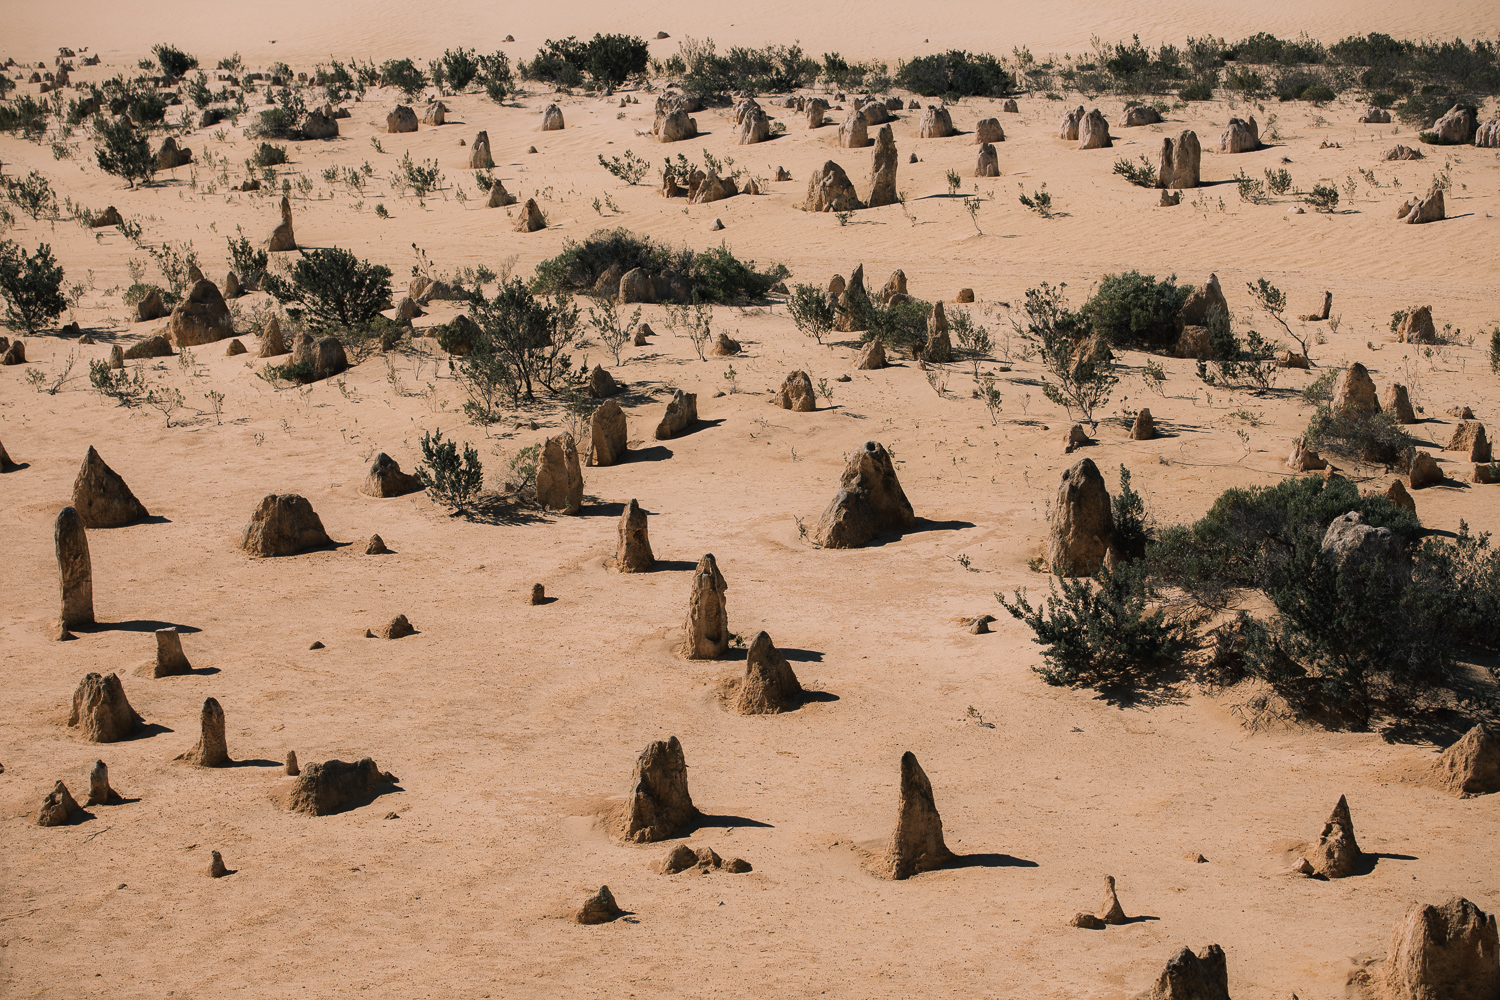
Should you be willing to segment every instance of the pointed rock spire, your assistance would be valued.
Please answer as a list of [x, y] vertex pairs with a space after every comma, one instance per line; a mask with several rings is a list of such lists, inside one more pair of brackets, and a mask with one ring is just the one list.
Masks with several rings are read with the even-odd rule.
[[914, 755], [908, 751], [902, 757], [897, 821], [886, 852], [883, 866], [886, 876], [900, 881], [920, 872], [938, 868], [953, 858], [944, 841], [941, 818], [936, 807], [931, 784]]

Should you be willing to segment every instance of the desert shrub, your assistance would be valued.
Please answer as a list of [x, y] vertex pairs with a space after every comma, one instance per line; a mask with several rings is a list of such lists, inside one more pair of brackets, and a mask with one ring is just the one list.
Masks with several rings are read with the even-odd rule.
[[1420, 131], [1428, 129], [1444, 114], [1456, 105], [1474, 107], [1473, 103], [1446, 92], [1444, 87], [1445, 93], [1421, 93], [1413, 94], [1397, 104], [1395, 108], [1396, 117], [1406, 126]]
[[1224, 54], [1224, 58], [1250, 64], [1269, 65], [1279, 64], [1286, 66], [1323, 63], [1327, 57], [1327, 52], [1321, 42], [1303, 35], [1295, 40], [1285, 40], [1265, 32], [1261, 32], [1237, 42]]
[[824, 53], [821, 77], [838, 90], [883, 89], [889, 84], [886, 64], [877, 62], [851, 63], [842, 58], [839, 53]]
[[1271, 572], [1292, 555], [1299, 545], [1320, 543], [1331, 521], [1347, 512], [1358, 511], [1369, 525], [1390, 528], [1409, 545], [1423, 531], [1416, 515], [1377, 496], [1362, 496], [1352, 482], [1344, 478], [1292, 477], [1273, 486], [1226, 490], [1203, 517], [1191, 525], [1177, 525], [1162, 529], [1147, 548], [1147, 558], [1155, 575], [1210, 607], [1222, 607], [1233, 590], [1265, 588], [1271, 580]]
[[546, 82], [565, 87], [576, 87], [582, 83], [585, 63], [585, 43], [578, 42], [574, 36], [561, 40], [547, 40], [529, 63], [521, 60], [517, 67], [522, 77]]
[[682, 64], [681, 83], [686, 93], [705, 98], [720, 98], [733, 91], [758, 92], [782, 92], [810, 86], [820, 74], [817, 62], [806, 56], [800, 46], [768, 46], [762, 49], [734, 47], [725, 55], [719, 55], [711, 38], [701, 41], [686, 37], [681, 44], [678, 59]]
[[754, 261], [740, 261], [725, 245], [721, 245], [695, 254], [690, 279], [693, 297], [696, 301], [726, 304], [762, 299], [790, 273], [781, 265], [774, 265], [768, 271], [756, 271]]
[[1290, 191], [1292, 187], [1293, 180], [1289, 172], [1284, 168], [1265, 168], [1266, 184], [1272, 193], [1279, 196], [1284, 195]]
[[440, 429], [433, 432], [424, 432], [421, 442], [423, 458], [414, 471], [414, 475], [434, 500], [460, 511], [483, 490], [483, 467], [476, 448], [465, 443], [461, 458], [455, 441], [443, 439]]
[[65, 271], [55, 262], [49, 244], [40, 244], [34, 253], [29, 254], [13, 241], [4, 240], [0, 242], [0, 294], [6, 301], [5, 325], [14, 330], [34, 334], [67, 310], [67, 303], [62, 291]]
[[136, 90], [127, 97], [126, 111], [132, 120], [138, 124], [153, 125], [161, 123], [165, 117], [167, 105], [165, 99], [152, 90]]
[[[808, 284], [797, 284], [787, 300], [787, 308], [798, 328], [805, 335], [813, 338], [821, 346], [823, 337], [832, 329], [835, 319], [834, 305], [825, 290], [817, 286]], [[1496, 329], [1495, 338], [1500, 338], [1500, 328]]]
[[34, 220], [38, 220], [45, 215], [55, 220], [58, 215], [58, 204], [56, 194], [46, 177], [38, 171], [33, 169], [23, 178], [12, 178], [0, 176], [0, 184], [3, 184], [8, 200], [23, 212]]
[[598, 309], [589, 309], [589, 320], [600, 341], [612, 353], [616, 366], [621, 363], [621, 349], [632, 341], [641, 317], [641, 310], [638, 306], [627, 320], [622, 317], [617, 309], [614, 297], [607, 296], [600, 299]]
[[265, 142], [261, 142], [249, 158], [250, 164], [256, 168], [262, 168], [284, 164], [288, 162], [288, 154], [286, 146], [280, 146]]
[[0, 105], [0, 132], [19, 134], [29, 140], [36, 141], [46, 134], [50, 115], [47, 105], [39, 102], [28, 94], [23, 94], [10, 101]]
[[1331, 185], [1315, 184], [1311, 191], [1304, 195], [1303, 200], [1317, 212], [1332, 213], [1337, 207], [1340, 195], [1337, 187]]
[[1113, 169], [1114, 174], [1124, 177], [1129, 182], [1138, 186], [1149, 187], [1155, 187], [1158, 179], [1158, 171], [1147, 155], [1143, 154], [1135, 162], [1123, 157], [1119, 158], [1115, 163]]
[[478, 78], [487, 95], [492, 101], [499, 103], [509, 94], [513, 86], [513, 76], [508, 57], [503, 51], [497, 51], [489, 55], [479, 57], [480, 70]]
[[1354, 461], [1385, 466], [1389, 469], [1408, 460], [1416, 443], [1390, 413], [1357, 414], [1323, 405], [1313, 415], [1304, 434], [1307, 445], [1316, 450]]
[[567, 240], [561, 253], [538, 264], [532, 290], [541, 293], [592, 291], [602, 275], [613, 267], [622, 275], [638, 267], [687, 288], [687, 300], [698, 302], [729, 303], [762, 298], [788, 274], [779, 264], [766, 271], [756, 271], [753, 261], [740, 261], [723, 245], [696, 254], [689, 250], [674, 250], [622, 228], [598, 231], [581, 243]]
[[174, 46], [166, 44], [156, 44], [152, 50], [167, 82], [171, 83], [183, 77], [188, 71], [198, 68], [199, 62], [197, 58], [180, 50]]
[[1493, 41], [1479, 40], [1466, 44], [1461, 38], [1450, 41], [1427, 40], [1416, 42], [1395, 39], [1388, 35], [1373, 33], [1363, 37], [1351, 36], [1328, 48], [1330, 61], [1352, 67], [1364, 67], [1359, 79], [1365, 87], [1410, 93], [1415, 89], [1414, 81], [1426, 81], [1428, 86], [1441, 86], [1449, 89], [1488, 93], [1500, 92], [1500, 48]]
[[128, 307], [133, 307], [153, 291], [157, 292], [168, 306], [174, 305], [181, 298], [169, 290], [153, 283], [137, 282], [132, 284], [123, 292], [122, 301]]
[[1209, 385], [1235, 389], [1265, 390], [1271, 386], [1276, 369], [1274, 359], [1274, 344], [1266, 340], [1255, 330], [1249, 330], [1244, 341], [1233, 334], [1229, 316], [1216, 304], [1209, 308], [1205, 320], [1212, 359], [1197, 358], [1197, 371], [1200, 379]]
[[262, 280], [263, 288], [283, 304], [294, 303], [302, 309], [311, 327], [317, 330], [365, 325], [381, 311], [389, 300], [391, 272], [387, 267], [358, 259], [352, 252], [336, 247], [322, 250], [300, 251], [300, 258], [291, 268], [289, 280], [267, 272]]
[[253, 246], [247, 238], [241, 235], [238, 240], [226, 238], [232, 268], [243, 283], [253, 287], [259, 283], [269, 264], [269, 255], [267, 250]]
[[0, 73], [0, 98], [6, 97], [16, 86], [16, 82], [4, 73]]
[[1321, 69], [1298, 66], [1283, 69], [1273, 74], [1270, 89], [1282, 101], [1300, 100], [1314, 102], [1323, 102], [1335, 99], [1334, 76]]
[[1490, 332], [1489, 349], [1489, 361], [1492, 372], [1500, 376], [1500, 325], [1498, 325]]
[[151, 146], [127, 118], [110, 118], [100, 117], [95, 119], [95, 156], [99, 161], [99, 169], [122, 179], [131, 187], [135, 187], [135, 181], [149, 180], [156, 170], [156, 154], [151, 153]]
[[649, 45], [640, 37], [621, 34], [600, 35], [596, 34], [585, 47], [585, 68], [596, 83], [604, 87], [617, 87], [631, 77], [645, 72], [649, 56]]
[[1079, 310], [1095, 332], [1117, 346], [1139, 346], [1149, 350], [1170, 350], [1175, 344], [1178, 332], [1178, 315], [1191, 291], [1191, 286], [1176, 284], [1175, 275], [1161, 281], [1133, 270], [1125, 273], [1105, 275], [1094, 294]]
[[[516, 399], [516, 389], [511, 367], [504, 357], [490, 350], [469, 354], [454, 364], [454, 374], [468, 397], [463, 406], [464, 413], [473, 422], [483, 425], [491, 424], [501, 419], [500, 403]], [[468, 338], [463, 338], [464, 350], [470, 350], [472, 345]], [[446, 349], [452, 349], [448, 343], [456, 343], [452, 337], [446, 344], [440, 336], [440, 341]]]
[[1137, 34], [1129, 45], [1117, 42], [1107, 53], [1103, 67], [1114, 79], [1116, 88], [1129, 92], [1157, 92], [1165, 89], [1170, 83], [1187, 77], [1188, 69], [1183, 63], [1183, 52], [1172, 45], [1164, 45], [1154, 51], [1142, 45]]
[[1252, 96], [1262, 93], [1265, 89], [1265, 81], [1259, 73], [1242, 67], [1236, 67], [1229, 70], [1225, 79], [1226, 88], [1246, 96]]
[[1043, 391], [1049, 400], [1096, 427], [1093, 411], [1107, 401], [1118, 378], [1114, 373], [1115, 363], [1109, 339], [1094, 332], [1088, 319], [1080, 312], [1069, 309], [1066, 304], [1065, 285], [1054, 286], [1044, 283], [1038, 288], [1027, 289], [1023, 311], [1025, 319], [1013, 321], [1017, 332], [1041, 357], [1051, 377], [1043, 382]]
[[857, 298], [847, 302], [847, 307], [855, 313], [858, 326], [863, 326], [862, 343], [878, 340], [889, 350], [902, 351], [916, 359], [926, 344], [928, 321], [932, 311], [931, 304], [915, 301], [883, 304], [868, 298]]
[[272, 94], [276, 99], [276, 105], [259, 113], [248, 132], [251, 137], [265, 139], [299, 139], [303, 137], [301, 125], [307, 115], [306, 107], [300, 96], [288, 87]]
[[447, 49], [439, 62], [445, 82], [450, 89], [456, 93], [463, 92], [479, 73], [481, 65], [474, 49], [465, 49], [460, 46], [458, 49]]
[[1010, 602], [999, 592], [995, 596], [1005, 610], [1033, 630], [1035, 642], [1044, 647], [1043, 664], [1033, 668], [1049, 685], [1092, 688], [1108, 695], [1126, 697], [1145, 687], [1157, 686], [1165, 673], [1172, 670], [1185, 646], [1180, 628], [1168, 619], [1162, 607], [1151, 608], [1153, 594], [1145, 562], [1129, 561], [1118, 564], [1113, 571], [1103, 568], [1095, 578], [1055, 578], [1049, 582], [1049, 599], [1037, 608], [1029, 604], [1024, 589], [1016, 590]]
[[649, 161], [642, 157], [637, 156], [627, 148], [623, 157], [615, 156], [607, 160], [599, 153], [598, 161], [609, 173], [633, 186], [639, 183], [649, 170]]
[[992, 54], [973, 54], [960, 50], [951, 50], [944, 54], [921, 56], [899, 64], [895, 78], [898, 85], [924, 96], [944, 95], [998, 97], [1012, 90], [1016, 83]]
[[1216, 82], [1216, 75], [1212, 78], [1201, 78], [1185, 84], [1178, 89], [1178, 97], [1184, 101], [1209, 101], [1213, 99], [1213, 88]]
[[299, 363], [290, 361], [280, 364], [267, 364], [257, 374], [275, 388], [281, 387], [282, 382], [291, 385], [308, 385], [317, 380], [314, 365], [304, 362]]
[[103, 398], [114, 399], [118, 405], [133, 406], [143, 401], [148, 391], [141, 366], [137, 365], [132, 369], [112, 369], [105, 359], [92, 359], [89, 364], [89, 378], [91, 387]]
[[513, 278], [498, 286], [494, 298], [486, 298], [479, 289], [470, 300], [470, 315], [480, 331], [471, 344], [471, 359], [487, 354], [495, 356], [494, 385], [509, 387], [514, 405], [535, 401], [538, 387], [557, 395], [584, 376], [582, 366], [575, 368], [568, 352], [581, 333], [579, 311], [565, 294], [548, 301], [534, 296], [522, 281]]
[[1112, 498], [1112, 515], [1114, 523], [1114, 547], [1119, 557], [1126, 560], [1143, 559], [1153, 534], [1148, 524], [1143, 498], [1132, 488], [1130, 471], [1122, 464], [1120, 468], [1120, 487]]
[[408, 101], [415, 99], [427, 85], [428, 81], [426, 76], [410, 58], [398, 60], [394, 59], [388, 60], [381, 64], [379, 71], [381, 86], [393, 87], [399, 90]]

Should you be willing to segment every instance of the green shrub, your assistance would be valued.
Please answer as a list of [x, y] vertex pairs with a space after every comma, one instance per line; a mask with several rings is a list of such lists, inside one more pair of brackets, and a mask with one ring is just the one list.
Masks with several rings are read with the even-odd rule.
[[132, 188], [136, 182], [149, 180], [154, 175], [156, 159], [146, 138], [125, 118], [110, 119], [102, 117], [95, 119], [96, 158], [101, 170], [125, 179]]
[[313, 330], [365, 325], [387, 306], [390, 296], [391, 271], [386, 267], [360, 260], [347, 250], [333, 247], [324, 250], [300, 251], [301, 257], [291, 268], [290, 281], [268, 273], [263, 278], [263, 288], [284, 304], [296, 302], [304, 311]]
[[885, 305], [866, 297], [851, 300], [848, 304], [857, 317], [856, 326], [863, 326], [862, 342], [880, 341], [888, 350], [904, 352], [915, 360], [926, 346], [928, 321], [932, 311], [932, 305], [920, 301], [898, 302]]
[[899, 64], [895, 79], [900, 86], [924, 96], [948, 95], [998, 97], [1014, 89], [1015, 82], [992, 54], [971, 54], [961, 50], [951, 50], [944, 54], [921, 56]]
[[168, 306], [174, 305], [179, 299], [173, 292], [158, 285], [149, 283], [133, 283], [125, 291], [122, 297], [123, 303], [128, 307], [133, 307], [153, 291], [157, 292]]
[[317, 380], [314, 365], [307, 363], [286, 362], [278, 365], [265, 365], [257, 375], [276, 388], [283, 382], [294, 385], [307, 385]]
[[1490, 366], [1493, 373], [1500, 375], [1500, 325], [1498, 325], [1490, 332], [1489, 349], [1489, 356]]
[[824, 53], [821, 77], [838, 90], [868, 90], [877, 91], [885, 88], [889, 83], [886, 64], [878, 62], [851, 63], [842, 58], [839, 53]]
[[1331, 213], [1337, 208], [1340, 196], [1337, 187], [1330, 185], [1316, 184], [1311, 191], [1304, 195], [1303, 200], [1318, 212]]
[[497, 51], [491, 55], [479, 57], [480, 70], [479, 80], [489, 98], [499, 104], [511, 91], [513, 84], [513, 76], [508, 57], [503, 51]]
[[128, 97], [126, 110], [130, 118], [138, 124], [149, 125], [159, 124], [164, 120], [167, 106], [165, 99], [153, 91], [135, 91]]
[[430, 495], [439, 502], [460, 510], [483, 490], [482, 463], [474, 446], [465, 444], [461, 459], [455, 441], [443, 441], [441, 431], [423, 433], [421, 444], [423, 459], [413, 473]]
[[1158, 686], [1177, 662], [1185, 646], [1180, 628], [1169, 621], [1161, 608], [1150, 609], [1152, 594], [1145, 562], [1134, 561], [1118, 564], [1112, 572], [1103, 568], [1096, 578], [1055, 578], [1049, 582], [1049, 599], [1035, 609], [1019, 588], [1010, 602], [1001, 594], [994, 595], [1005, 610], [1032, 629], [1035, 642], [1044, 647], [1044, 664], [1033, 668], [1049, 685], [1092, 688], [1111, 696], [1128, 698], [1143, 688]]
[[513, 278], [501, 285], [490, 300], [478, 289], [470, 299], [470, 315], [480, 333], [471, 339], [471, 358], [477, 362], [481, 355], [494, 355], [494, 366], [482, 374], [491, 377], [494, 385], [508, 387], [515, 405], [535, 401], [538, 387], [558, 395], [585, 376], [582, 367], [575, 368], [568, 352], [581, 333], [579, 311], [566, 295], [559, 295], [551, 302], [535, 297], [521, 280]]
[[1122, 157], [1115, 162], [1113, 172], [1135, 185], [1151, 188], [1156, 186], [1158, 178], [1158, 170], [1147, 155], [1143, 154], [1136, 161], [1132, 161], [1127, 158]]
[[268, 266], [269, 255], [267, 250], [253, 246], [248, 239], [241, 235], [238, 240], [227, 238], [228, 249], [232, 268], [244, 284], [250, 287], [258, 285]]
[[33, 254], [29, 254], [13, 241], [0, 239], [0, 294], [6, 301], [5, 325], [11, 329], [33, 335], [67, 310], [67, 302], [61, 291], [65, 275], [63, 269], [57, 265], [48, 244], [40, 244]]
[[532, 289], [538, 293], [591, 292], [605, 272], [613, 268], [621, 275], [637, 267], [687, 289], [686, 301], [729, 303], [762, 298], [788, 274], [780, 264], [764, 272], [755, 270], [753, 261], [741, 262], [724, 245], [695, 254], [689, 250], [674, 250], [622, 228], [597, 231], [582, 243], [567, 240], [561, 253], [538, 264]]
[[29, 94], [23, 94], [0, 106], [0, 132], [18, 133], [28, 140], [36, 141], [46, 134], [50, 117], [50, 111], [47, 105], [38, 101]]
[[1211, 358], [1197, 358], [1197, 371], [1200, 379], [1209, 385], [1235, 389], [1265, 390], [1270, 387], [1275, 375], [1274, 345], [1252, 328], [1243, 342], [1233, 334], [1229, 318], [1223, 309], [1216, 304], [1211, 306], [1205, 319]]
[[[817, 285], [799, 284], [793, 288], [787, 302], [788, 311], [801, 332], [814, 339], [821, 346], [823, 337], [832, 329], [836, 317], [833, 303], [825, 290]], [[1500, 344], [1500, 327], [1495, 334], [1496, 342]], [[1500, 357], [1494, 353], [1492, 348], [1492, 356]]]
[[427, 76], [409, 59], [387, 60], [379, 67], [381, 85], [397, 88], [408, 101], [414, 100], [428, 84]]
[[1295, 40], [1283, 40], [1264, 31], [1236, 43], [1225, 52], [1225, 59], [1234, 59], [1241, 63], [1272, 65], [1318, 64], [1326, 61], [1327, 53], [1322, 43], [1304, 35]]
[[254, 168], [262, 168], [285, 164], [288, 162], [288, 152], [286, 146], [279, 146], [262, 141], [248, 160]]
[[1178, 334], [1178, 316], [1191, 291], [1191, 286], [1176, 284], [1175, 275], [1161, 281], [1133, 270], [1125, 273], [1105, 275], [1094, 294], [1079, 311], [1095, 332], [1117, 346], [1139, 346], [1149, 350], [1171, 350], [1175, 345]]
[[1213, 99], [1213, 82], [1206, 80], [1197, 80], [1181, 86], [1178, 91], [1178, 97], [1184, 101], [1209, 101]]
[[1390, 413], [1357, 414], [1322, 405], [1313, 415], [1303, 436], [1308, 447], [1353, 461], [1385, 466], [1388, 470], [1409, 460], [1416, 443]]
[[439, 64], [444, 78], [449, 88], [456, 93], [463, 92], [479, 73], [481, 65], [474, 49], [460, 48], [446, 50]]
[[1148, 526], [1143, 498], [1132, 489], [1130, 471], [1122, 464], [1120, 468], [1120, 487], [1112, 499], [1112, 516], [1114, 524], [1114, 547], [1119, 557], [1125, 560], [1137, 560], [1145, 557], [1148, 544], [1152, 541], [1152, 532]]
[[152, 50], [167, 82], [171, 83], [181, 78], [189, 71], [197, 68], [199, 63], [197, 58], [183, 52], [174, 46], [166, 44], [156, 44]]
[[731, 92], [783, 92], [811, 86], [820, 73], [818, 63], [805, 55], [799, 46], [768, 46], [763, 49], [734, 47], [724, 56], [718, 55], [712, 38], [697, 41], [688, 37], [681, 43], [679, 57], [674, 57], [681, 65], [682, 88], [688, 94], [708, 98], [723, 98]]

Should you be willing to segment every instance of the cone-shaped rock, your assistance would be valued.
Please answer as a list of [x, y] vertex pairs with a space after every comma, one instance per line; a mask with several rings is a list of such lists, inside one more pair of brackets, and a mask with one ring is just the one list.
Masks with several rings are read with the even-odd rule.
[[1149, 408], [1142, 408], [1137, 414], [1131, 429], [1130, 436], [1131, 440], [1150, 440], [1156, 436], [1155, 422]]
[[527, 199], [521, 211], [514, 229], [517, 232], [528, 233], [537, 231], [546, 228], [546, 222], [535, 200]]
[[1120, 904], [1116, 893], [1115, 880], [1113, 876], [1105, 876], [1105, 892], [1097, 915], [1105, 924], [1116, 925], [1122, 925], [1127, 922], [1127, 918]]
[[76, 729], [81, 737], [91, 742], [110, 743], [125, 739], [135, 732], [141, 720], [128, 701], [117, 674], [102, 675], [91, 672], [83, 678], [75, 692], [67, 726]]
[[874, 339], [862, 347], [854, 366], [856, 370], [877, 370], [886, 368], [888, 364], [882, 340]]
[[507, 191], [500, 179], [495, 178], [491, 186], [487, 206], [491, 208], [505, 207], [517, 203], [518, 198]]
[[1114, 528], [1110, 500], [1102, 476], [1091, 459], [1083, 458], [1063, 474], [1049, 530], [1047, 558], [1053, 573], [1064, 576], [1086, 576], [1097, 572], [1112, 544]]
[[1227, 960], [1222, 948], [1213, 943], [1195, 954], [1185, 946], [1171, 957], [1153, 987], [1141, 995], [1139, 1000], [1230, 1000], [1228, 991]]
[[940, 867], [954, 857], [944, 843], [941, 818], [936, 807], [930, 782], [914, 755], [908, 751], [902, 757], [897, 821], [883, 861], [884, 874], [893, 879], [906, 879], [917, 873]]
[[224, 712], [215, 698], [205, 698], [200, 714], [200, 738], [191, 749], [176, 759], [204, 767], [219, 767], [228, 764], [230, 760], [227, 749]]
[[67, 825], [81, 809], [62, 781], [57, 781], [53, 789], [45, 798], [39, 810], [36, 822], [38, 826], [51, 827]]
[[90, 790], [86, 805], [110, 805], [119, 804], [123, 799], [110, 787], [107, 765], [101, 760], [96, 760], [89, 774]]
[[395, 497], [419, 491], [423, 488], [416, 476], [403, 472], [396, 461], [383, 452], [374, 457], [366, 478], [360, 487], [360, 492], [369, 496], [382, 498]]
[[854, 186], [841, 166], [829, 159], [823, 166], [812, 173], [809, 180], [807, 195], [803, 204], [803, 211], [816, 213], [827, 212], [853, 211], [862, 207], [857, 197]]
[[647, 746], [636, 763], [630, 790], [622, 812], [622, 836], [626, 841], [645, 843], [669, 839], [696, 820], [699, 814], [692, 802], [688, 789], [685, 758], [679, 740], [674, 736], [667, 741], [655, 741]]
[[373, 797], [382, 784], [395, 784], [399, 779], [387, 772], [381, 772], [371, 758], [367, 757], [353, 763], [337, 760], [308, 764], [302, 770], [287, 798], [287, 809], [316, 816], [333, 813]]
[[1467, 797], [1500, 791], [1500, 740], [1481, 723], [1472, 728], [1465, 736], [1444, 751], [1435, 764], [1435, 775], [1439, 784], [1455, 794]]
[[810, 378], [805, 371], [793, 371], [786, 379], [775, 398], [776, 404], [782, 408], [798, 412], [814, 412], [816, 408], [816, 395]]
[[280, 205], [280, 211], [281, 221], [273, 231], [267, 243], [267, 250], [271, 252], [293, 251], [297, 247], [293, 230], [291, 209], [288, 197], [283, 196]]
[[834, 499], [822, 514], [814, 531], [815, 543], [826, 548], [855, 548], [864, 546], [882, 532], [910, 529], [915, 523], [913, 510], [899, 483], [889, 453], [877, 442], [869, 441], [851, 455], [841, 476], [841, 486]]
[[73, 485], [72, 504], [86, 528], [113, 528], [133, 523], [149, 516], [148, 511], [137, 499], [122, 478], [104, 462], [95, 449], [90, 445]]
[[790, 665], [764, 630], [755, 635], [748, 650], [746, 671], [732, 702], [733, 711], [743, 715], [774, 714], [794, 709], [802, 689]]
[[197, 346], [216, 342], [234, 336], [232, 318], [224, 298], [217, 286], [211, 280], [199, 279], [193, 283], [181, 301], [174, 306], [168, 318], [165, 334], [172, 346], [179, 348]]
[[1484, 912], [1465, 898], [1452, 896], [1441, 906], [1413, 902], [1395, 928], [1382, 974], [1383, 1000], [1493, 1000], [1500, 995], [1500, 962], [1497, 958], [1500, 947], [1495, 916]]
[[6, 451], [2, 443], [0, 443], [0, 471], [8, 471], [16, 466]]
[[191, 672], [191, 666], [182, 649], [179, 630], [175, 627], [155, 630], [156, 644], [156, 654], [153, 677], [162, 677], [187, 674]]
[[668, 440], [682, 433], [698, 420], [696, 393], [687, 393], [677, 390], [673, 398], [667, 405], [664, 415], [657, 428], [655, 434], [656, 440]]
[[604, 885], [593, 895], [586, 900], [576, 914], [575, 919], [578, 924], [591, 925], [609, 922], [618, 918], [624, 911], [619, 908], [608, 886]]
[[648, 536], [648, 518], [636, 500], [632, 499], [621, 517], [618, 529], [618, 540], [615, 567], [618, 571], [631, 573], [648, 572], [654, 568], [655, 562]]
[[487, 131], [479, 131], [472, 145], [469, 165], [470, 169], [490, 169], [494, 167]]
[[211, 877], [218, 878], [227, 876], [229, 872], [223, 861], [221, 853], [215, 850], [211, 852], [211, 861], [206, 873]]
[[1355, 362], [1339, 374], [1334, 385], [1331, 409], [1352, 416], [1367, 416], [1381, 411], [1373, 381], [1363, 364]]
[[1342, 795], [1324, 826], [1318, 842], [1307, 856], [1316, 873], [1330, 879], [1345, 877], [1354, 873], [1362, 856], [1355, 834], [1346, 798]]
[[92, 580], [91, 561], [84, 524], [76, 509], [68, 505], [60, 511], [55, 522], [54, 541], [60, 581], [60, 610], [59, 623], [61, 630], [90, 625], [95, 622]]
[[687, 617], [685, 625], [686, 639], [684, 654], [690, 659], [721, 659], [727, 652], [729, 640], [726, 598], [727, 585], [712, 554], [705, 554], [700, 561], [694, 574]]
[[411, 625], [406, 616], [402, 614], [395, 617], [387, 624], [376, 630], [376, 634], [381, 638], [389, 640], [403, 638], [417, 633]]
[[371, 536], [367, 544], [365, 551], [365, 555], [377, 555], [390, 554], [390, 550], [384, 542], [382, 537], [378, 533]]
[[258, 358], [266, 358], [278, 356], [288, 353], [282, 333], [278, 317], [272, 316], [266, 322], [261, 335]]
[[296, 776], [300, 775], [300, 769], [295, 751], [288, 751], [286, 755], [284, 769], [286, 775], [292, 776]]
[[595, 409], [590, 419], [590, 433], [588, 462], [589, 466], [608, 466], [617, 464], [624, 459], [627, 451], [627, 425], [625, 413], [614, 399], [608, 399]]
[[290, 555], [332, 544], [318, 516], [307, 499], [295, 494], [280, 495], [270, 494], [263, 498], [242, 533], [240, 547], [252, 556], [263, 557]]
[[875, 207], [892, 204], [897, 201], [896, 181], [898, 157], [891, 126], [885, 125], [880, 128], [876, 138], [873, 153], [870, 194], [868, 200], [868, 207]]
[[577, 448], [572, 433], [565, 433], [546, 439], [536, 470], [535, 486], [537, 502], [545, 509], [570, 514], [577, 513], [581, 508], [583, 485]]

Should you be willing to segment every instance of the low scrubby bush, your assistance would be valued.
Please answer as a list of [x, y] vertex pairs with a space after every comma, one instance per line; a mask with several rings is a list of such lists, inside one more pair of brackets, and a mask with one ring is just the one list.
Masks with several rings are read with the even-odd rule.
[[921, 56], [899, 64], [895, 77], [896, 84], [924, 96], [972, 96], [995, 97], [1002, 96], [1014, 89], [1015, 81], [994, 56], [986, 53], [973, 54], [960, 50], [951, 50], [946, 53]]
[[1175, 275], [1159, 281], [1154, 277], [1133, 271], [1105, 275], [1092, 297], [1079, 310], [1096, 333], [1118, 347], [1138, 347], [1148, 350], [1170, 350], [1175, 345], [1178, 334], [1178, 316], [1192, 289], [1190, 285], [1177, 285]]

